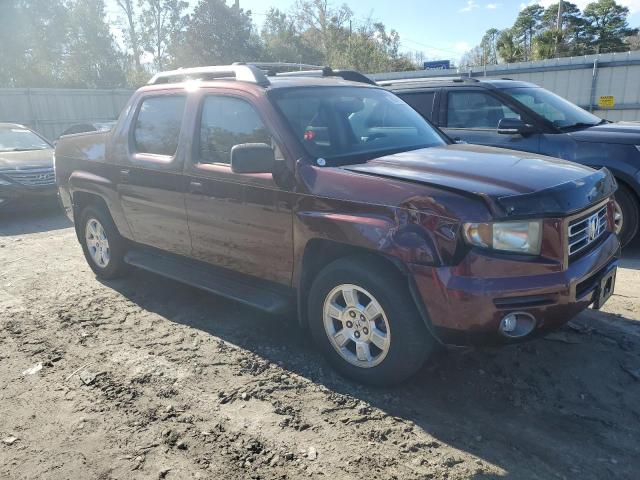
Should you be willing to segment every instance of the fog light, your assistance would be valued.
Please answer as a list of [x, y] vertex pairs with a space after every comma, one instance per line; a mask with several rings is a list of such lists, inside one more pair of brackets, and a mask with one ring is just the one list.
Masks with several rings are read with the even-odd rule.
[[516, 329], [517, 323], [517, 318], [515, 314], [510, 314], [503, 318], [501, 327], [503, 332], [508, 333], [512, 332]]
[[513, 312], [506, 315], [500, 322], [499, 331], [505, 336], [511, 338], [518, 338], [523, 337], [532, 332], [536, 324], [536, 319], [531, 314], [524, 312]]

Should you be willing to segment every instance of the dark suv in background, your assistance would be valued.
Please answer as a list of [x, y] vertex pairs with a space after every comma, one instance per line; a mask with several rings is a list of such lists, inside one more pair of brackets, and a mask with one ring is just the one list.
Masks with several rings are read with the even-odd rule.
[[378, 82], [395, 93], [454, 140], [537, 153], [573, 161], [596, 168], [606, 167], [614, 174], [619, 186], [616, 195], [616, 229], [623, 245], [628, 244], [638, 231], [640, 194], [640, 124], [608, 122], [586, 111], [557, 95], [534, 84], [506, 79], [444, 78], [422, 78], [384, 81]]

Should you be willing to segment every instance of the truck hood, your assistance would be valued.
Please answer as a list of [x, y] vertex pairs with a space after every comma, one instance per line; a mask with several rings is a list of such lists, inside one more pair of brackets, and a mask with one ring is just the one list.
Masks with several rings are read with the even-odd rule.
[[351, 171], [422, 183], [482, 198], [487, 203], [495, 217], [562, 216], [580, 210], [609, 196], [615, 191], [616, 185], [612, 175], [605, 169], [597, 171], [579, 164], [535, 154], [483, 146], [454, 144], [441, 147], [427, 148], [380, 157], [361, 164], [342, 167]]
[[640, 123], [630, 122], [617, 122], [615, 123], [607, 123], [585, 128], [580, 130], [568, 133], [573, 139], [580, 142], [599, 143], [608, 143], [634, 145], [640, 145]]
[[42, 168], [53, 167], [53, 149], [43, 149], [41, 150], [18, 151], [0, 152], [0, 170], [14, 170], [21, 169]]

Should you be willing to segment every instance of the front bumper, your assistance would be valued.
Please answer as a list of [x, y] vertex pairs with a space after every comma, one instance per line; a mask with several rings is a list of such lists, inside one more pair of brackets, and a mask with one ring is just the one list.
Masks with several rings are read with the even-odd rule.
[[538, 324], [530, 336], [562, 325], [593, 303], [595, 288], [599, 279], [616, 266], [620, 248], [617, 237], [611, 233], [596, 248], [570, 264], [566, 269], [535, 275], [518, 274], [511, 276], [493, 277], [464, 276], [459, 274], [455, 267], [433, 267], [411, 264], [410, 268], [416, 290], [425, 308], [433, 333], [444, 343], [458, 345], [493, 343], [508, 340], [499, 333], [499, 324], [504, 316], [512, 312], [525, 312], [533, 315]]
[[56, 185], [49, 185], [41, 187], [12, 186], [0, 186], [0, 211], [11, 206], [11, 208], [26, 209], [38, 207], [58, 206], [57, 196], [58, 192]]

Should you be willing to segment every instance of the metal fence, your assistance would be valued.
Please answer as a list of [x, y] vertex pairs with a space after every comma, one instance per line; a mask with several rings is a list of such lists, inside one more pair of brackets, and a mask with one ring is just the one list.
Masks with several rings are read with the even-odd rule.
[[[499, 78], [504, 77], [533, 82], [556, 93], [604, 118], [615, 121], [640, 121], [640, 52], [622, 53], [563, 58], [542, 61], [497, 65], [474, 69], [443, 70], [383, 73], [368, 75], [375, 80], [403, 78], [457, 76], [462, 75], [475, 77]], [[0, 122], [12, 122], [26, 124], [52, 141], [71, 125], [115, 120], [133, 92], [128, 90], [50, 89], [36, 88], [32, 89], [0, 89]]]
[[383, 73], [368, 75], [375, 80], [406, 78], [463, 76], [495, 78], [505, 78], [533, 82], [604, 118], [614, 121], [640, 121], [640, 52], [632, 52], [561, 58], [541, 61], [505, 64], [467, 69]]
[[13, 88], [11, 89], [0, 89], [0, 122], [20, 123], [29, 126], [50, 140], [54, 140], [66, 129], [72, 125], [82, 123], [105, 122], [115, 120], [133, 92], [128, 90], [51, 89], [41, 88], [25, 89]]

